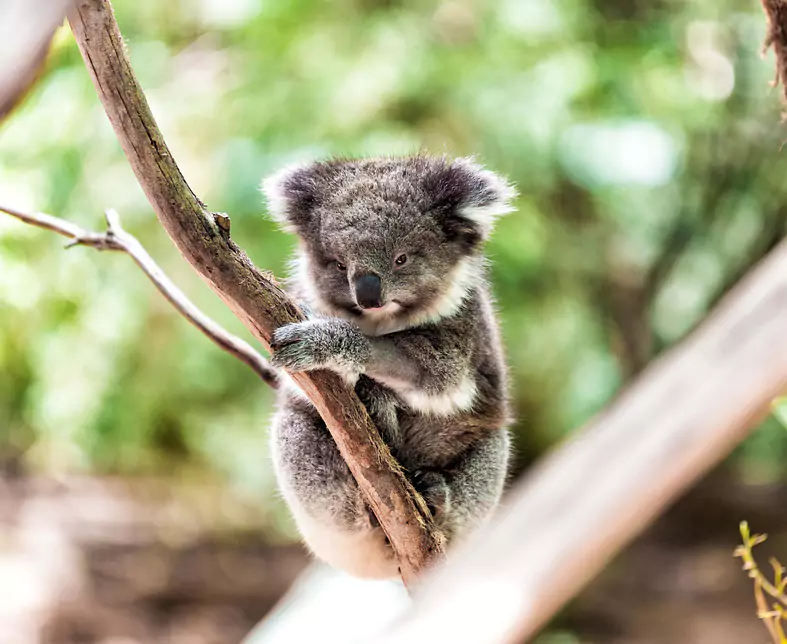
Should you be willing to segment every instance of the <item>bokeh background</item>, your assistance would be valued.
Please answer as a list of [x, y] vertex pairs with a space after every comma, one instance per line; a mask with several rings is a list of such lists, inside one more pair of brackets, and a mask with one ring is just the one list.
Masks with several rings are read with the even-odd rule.
[[[115, 0], [114, 5], [135, 68], [172, 152], [195, 191], [214, 210], [231, 214], [234, 238], [259, 266], [282, 276], [294, 241], [265, 220], [259, 178], [293, 161], [333, 155], [388, 155], [418, 151], [471, 156], [509, 177], [519, 188], [518, 211], [502, 220], [489, 247], [516, 408], [514, 477], [599, 410], [657, 355], [686, 336], [734, 283], [787, 232], [787, 199], [778, 93], [769, 87], [774, 67], [758, 55], [766, 27], [756, 0], [270, 0]], [[126, 257], [79, 248], [63, 251], [63, 239], [0, 216], [0, 461], [2, 465], [0, 595], [23, 603], [12, 628], [48, 642], [102, 642], [120, 636], [136, 641], [234, 642], [264, 614], [307, 561], [275, 486], [266, 449], [273, 395], [244, 365], [217, 349], [175, 313]], [[745, 578], [731, 556], [741, 518], [772, 534], [771, 543], [787, 557], [787, 431], [778, 423], [778, 408], [724, 464], [622, 556], [553, 625], [541, 642], [742, 642], [761, 635]], [[235, 333], [248, 338], [242, 326], [181, 259], [153, 215], [107, 122], [70, 33], [66, 27], [57, 34], [42, 79], [0, 130], [0, 201], [19, 208], [46, 211], [94, 229], [103, 227], [102, 211], [110, 206], [198, 306]]]

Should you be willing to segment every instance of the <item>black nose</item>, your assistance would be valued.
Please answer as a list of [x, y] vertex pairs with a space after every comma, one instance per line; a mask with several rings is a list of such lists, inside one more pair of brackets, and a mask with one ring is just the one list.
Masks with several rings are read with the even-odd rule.
[[371, 273], [358, 276], [355, 280], [355, 285], [356, 299], [361, 308], [376, 308], [381, 306], [381, 279], [376, 275]]

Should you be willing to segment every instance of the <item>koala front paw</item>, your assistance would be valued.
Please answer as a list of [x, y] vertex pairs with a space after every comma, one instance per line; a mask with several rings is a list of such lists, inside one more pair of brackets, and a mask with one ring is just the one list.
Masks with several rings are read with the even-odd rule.
[[346, 376], [362, 371], [364, 361], [369, 351], [369, 343], [358, 328], [344, 320], [330, 319], [315, 319], [286, 325], [274, 331], [271, 343], [271, 364], [290, 371], [296, 372], [327, 368]]
[[427, 469], [418, 469], [413, 472], [411, 477], [413, 485], [416, 489], [423, 497], [433, 517], [438, 525], [442, 522], [450, 509], [450, 491], [445, 476], [438, 471]]
[[276, 329], [271, 340], [271, 365], [295, 372], [321, 368], [331, 358], [324, 338], [312, 320], [298, 323], [289, 324]]

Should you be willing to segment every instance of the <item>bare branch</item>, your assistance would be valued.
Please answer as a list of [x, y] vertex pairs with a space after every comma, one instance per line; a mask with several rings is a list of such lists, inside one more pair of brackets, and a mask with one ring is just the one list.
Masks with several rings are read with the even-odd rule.
[[254, 370], [264, 382], [275, 388], [278, 383], [276, 370], [271, 367], [261, 354], [245, 341], [230, 333], [198, 309], [159, 267], [137, 239], [121, 227], [119, 215], [113, 210], [108, 210], [106, 216], [108, 228], [104, 234], [86, 230], [68, 221], [42, 213], [28, 214], [9, 207], [0, 205], [0, 212], [4, 212], [28, 224], [54, 232], [71, 239], [67, 246], [86, 246], [99, 250], [119, 251], [128, 254], [175, 309], [219, 347], [233, 355]]
[[[229, 238], [227, 222], [222, 217], [220, 225], [194, 194], [175, 163], [131, 68], [111, 6], [107, 0], [78, 0], [68, 19], [106, 112], [135, 173], [161, 223], [184, 257], [251, 331], [268, 348], [272, 332], [280, 326], [305, 319], [297, 305], [280, 290], [271, 276], [258, 270], [247, 257]], [[366, 410], [357, 397], [336, 374], [325, 371], [293, 374], [294, 379], [318, 410], [364, 495], [390, 541], [399, 561], [403, 580], [409, 584], [425, 567], [443, 558], [443, 537], [435, 528], [426, 504], [410, 483], [373, 424]]]
[[772, 400], [787, 389], [787, 242], [783, 242], [730, 293], [694, 334], [654, 363], [629, 389], [582, 431], [551, 454], [512, 493], [505, 513], [487, 530], [463, 546], [442, 569], [419, 590], [414, 611], [378, 642], [392, 644], [439, 639], [459, 644], [497, 644], [527, 641], [625, 545], [702, 475], [727, 455], [768, 412]]

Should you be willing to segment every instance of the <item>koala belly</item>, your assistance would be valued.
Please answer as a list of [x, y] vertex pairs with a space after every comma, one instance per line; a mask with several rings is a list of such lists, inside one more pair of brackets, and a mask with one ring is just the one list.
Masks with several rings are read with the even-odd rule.
[[371, 528], [354, 532], [342, 529], [313, 517], [297, 506], [297, 501], [290, 504], [296, 523], [305, 543], [311, 552], [320, 560], [355, 577], [365, 579], [399, 579], [398, 564], [381, 528]]
[[293, 516], [304, 542], [317, 558], [356, 577], [371, 579], [387, 579], [398, 578], [398, 563], [382, 530], [371, 523], [368, 510], [356, 483], [323, 422], [314, 410], [297, 401], [288, 401], [274, 417], [271, 446], [275, 473], [282, 494]]

